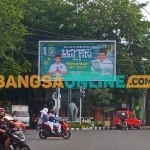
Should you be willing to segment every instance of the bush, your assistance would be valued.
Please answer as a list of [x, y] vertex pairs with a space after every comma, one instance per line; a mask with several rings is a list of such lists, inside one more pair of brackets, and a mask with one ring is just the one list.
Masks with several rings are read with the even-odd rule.
[[99, 123], [99, 125], [96, 121], [94, 124], [95, 127], [104, 127], [104, 123]]
[[82, 128], [82, 124], [81, 126], [80, 123], [70, 123], [68, 124], [69, 128]]
[[[80, 126], [80, 123], [68, 123], [69, 128], [82, 128], [82, 123]], [[93, 126], [91, 124], [87, 124], [86, 126], [85, 124], [85, 127], [89, 127], [88, 128]]]

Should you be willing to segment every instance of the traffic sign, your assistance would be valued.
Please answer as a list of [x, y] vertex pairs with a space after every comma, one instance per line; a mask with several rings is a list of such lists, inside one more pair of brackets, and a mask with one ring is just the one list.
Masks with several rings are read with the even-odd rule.
[[58, 93], [54, 92], [52, 96], [52, 99], [55, 100], [56, 100], [56, 94]]
[[[53, 100], [57, 100], [57, 95], [56, 94], [58, 93], [54, 92], [52, 96]], [[58, 97], [58, 99], [61, 99], [61, 94], [59, 92]]]

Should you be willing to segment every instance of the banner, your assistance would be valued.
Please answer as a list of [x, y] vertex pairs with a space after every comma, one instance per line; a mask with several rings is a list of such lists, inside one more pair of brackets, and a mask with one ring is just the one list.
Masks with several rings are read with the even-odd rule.
[[39, 41], [39, 56], [38, 74], [40, 78], [41, 82], [42, 80], [42, 76], [47, 75], [51, 75], [51, 81], [53, 81], [54, 80], [56, 76], [60, 76], [63, 81], [91, 81], [108, 80], [115, 81], [116, 79], [116, 41]]

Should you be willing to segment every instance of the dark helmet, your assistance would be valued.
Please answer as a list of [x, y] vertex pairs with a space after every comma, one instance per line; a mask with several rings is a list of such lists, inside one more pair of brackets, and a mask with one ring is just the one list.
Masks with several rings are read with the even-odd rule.
[[51, 113], [55, 114], [56, 113], [54, 109], [51, 109], [50, 112]]

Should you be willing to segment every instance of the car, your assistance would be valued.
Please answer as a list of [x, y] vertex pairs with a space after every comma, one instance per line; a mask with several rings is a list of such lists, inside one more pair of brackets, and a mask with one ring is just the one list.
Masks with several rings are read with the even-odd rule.
[[136, 128], [140, 130], [142, 129], [142, 121], [138, 118], [137, 118], [135, 113], [131, 111], [119, 110], [121, 111], [117, 111], [114, 118], [114, 124], [119, 130], [120, 128], [120, 123], [119, 125], [120, 118], [123, 112], [124, 114], [125, 112], [125, 117], [127, 118], [127, 122], [128, 128], [130, 128], [132, 131], [135, 127]]
[[16, 125], [17, 126], [21, 127], [24, 133], [26, 132], [26, 125], [20, 121], [19, 121], [15, 119], [10, 115], [9, 114], [5, 114], [5, 118], [9, 120], [11, 123]]

